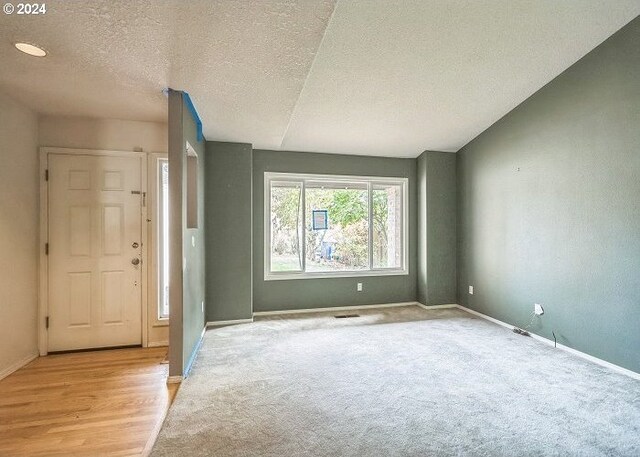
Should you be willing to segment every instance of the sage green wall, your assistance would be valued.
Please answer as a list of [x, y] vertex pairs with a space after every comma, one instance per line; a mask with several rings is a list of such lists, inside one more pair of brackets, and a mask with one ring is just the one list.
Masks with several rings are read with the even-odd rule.
[[[546, 314], [534, 320], [532, 331], [550, 339], [554, 330], [560, 343], [640, 373], [640, 18], [630, 23], [458, 152], [459, 205], [458, 289], [460, 304], [514, 325], [525, 326], [529, 320], [535, 303], [542, 303]], [[475, 286], [474, 295], [467, 294], [468, 285]]]
[[207, 211], [206, 218], [207, 242], [206, 246], [207, 266], [207, 321], [247, 319], [252, 317], [252, 144], [217, 142], [207, 142], [206, 151], [206, 205]]
[[428, 305], [447, 304], [457, 303], [456, 240], [456, 153], [425, 151], [417, 158], [418, 226], [417, 285], [418, 302]]
[[187, 228], [186, 219], [186, 166], [183, 175], [183, 185], [185, 190], [183, 204], [184, 211], [183, 226], [183, 255], [186, 261], [183, 276], [183, 311], [184, 341], [183, 352], [185, 372], [189, 370], [202, 334], [205, 324], [205, 279], [206, 275], [205, 254], [205, 140], [198, 141], [197, 130], [197, 125], [191, 113], [185, 104], [183, 110], [183, 119], [184, 139], [193, 147], [198, 157], [198, 181], [197, 185], [198, 223], [198, 228]]
[[[266, 311], [403, 302], [416, 300], [417, 207], [416, 190], [416, 160], [332, 154], [254, 150], [253, 157], [253, 220], [254, 260], [253, 273], [254, 295], [254, 311]], [[409, 178], [409, 274], [401, 276], [364, 277], [356, 278], [332, 278], [265, 281], [263, 269], [264, 261], [264, 172], [285, 172], [397, 177]], [[362, 282], [364, 291], [360, 292], [356, 291], [356, 282]]]
[[[205, 181], [204, 166], [204, 141], [198, 142], [196, 124], [184, 101], [184, 93], [170, 90], [169, 95], [169, 173], [170, 217], [169, 229], [170, 243], [170, 327], [170, 346], [169, 350], [170, 376], [182, 376], [186, 374], [193, 358], [205, 324], [203, 309], [205, 276], [204, 233], [204, 185]], [[186, 144], [187, 140], [194, 149], [198, 156], [198, 228], [188, 229], [186, 222], [186, 184]]]

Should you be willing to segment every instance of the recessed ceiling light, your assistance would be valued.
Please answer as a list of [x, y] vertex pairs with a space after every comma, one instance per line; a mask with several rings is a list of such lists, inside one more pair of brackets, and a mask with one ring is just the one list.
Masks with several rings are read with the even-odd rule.
[[20, 43], [15, 43], [15, 47], [19, 50], [29, 55], [39, 57], [43, 57], [47, 55], [46, 51], [43, 49], [31, 44], [19, 42]]

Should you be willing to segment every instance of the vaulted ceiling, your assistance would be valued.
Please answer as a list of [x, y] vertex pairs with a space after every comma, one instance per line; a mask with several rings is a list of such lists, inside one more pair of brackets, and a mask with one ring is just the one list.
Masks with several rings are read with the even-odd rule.
[[[189, 91], [201, 116], [207, 139], [253, 143], [255, 148], [411, 157], [427, 150], [456, 151], [639, 14], [640, 0], [397, 0], [243, 0], [192, 1], [166, 0], [144, 1], [116, 0], [101, 1], [47, 0], [47, 14], [36, 16], [0, 15], [0, 89], [42, 113], [166, 122], [166, 101], [161, 90], [167, 87]], [[17, 51], [12, 43], [22, 41], [37, 44], [49, 51], [46, 58], [29, 57]]]

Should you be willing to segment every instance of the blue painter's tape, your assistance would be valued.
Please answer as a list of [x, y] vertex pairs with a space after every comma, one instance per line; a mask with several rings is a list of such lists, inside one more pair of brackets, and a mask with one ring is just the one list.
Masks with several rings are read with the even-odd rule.
[[204, 137], [203, 136], [202, 122], [192, 101], [188, 93], [183, 91], [185, 102], [197, 126], [197, 138], [198, 142], [202, 141]]

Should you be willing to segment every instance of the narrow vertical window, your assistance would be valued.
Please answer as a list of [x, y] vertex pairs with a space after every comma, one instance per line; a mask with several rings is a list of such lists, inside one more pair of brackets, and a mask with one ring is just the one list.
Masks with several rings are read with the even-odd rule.
[[373, 268], [393, 269], [401, 267], [403, 254], [403, 197], [402, 186], [398, 184], [382, 184], [374, 183], [372, 187], [372, 224], [373, 228], [372, 232]]
[[168, 162], [165, 158], [158, 160], [158, 197], [157, 202], [158, 226], [158, 241], [157, 245], [158, 251], [158, 315], [159, 319], [165, 319], [169, 318], [169, 209], [168, 186]]

